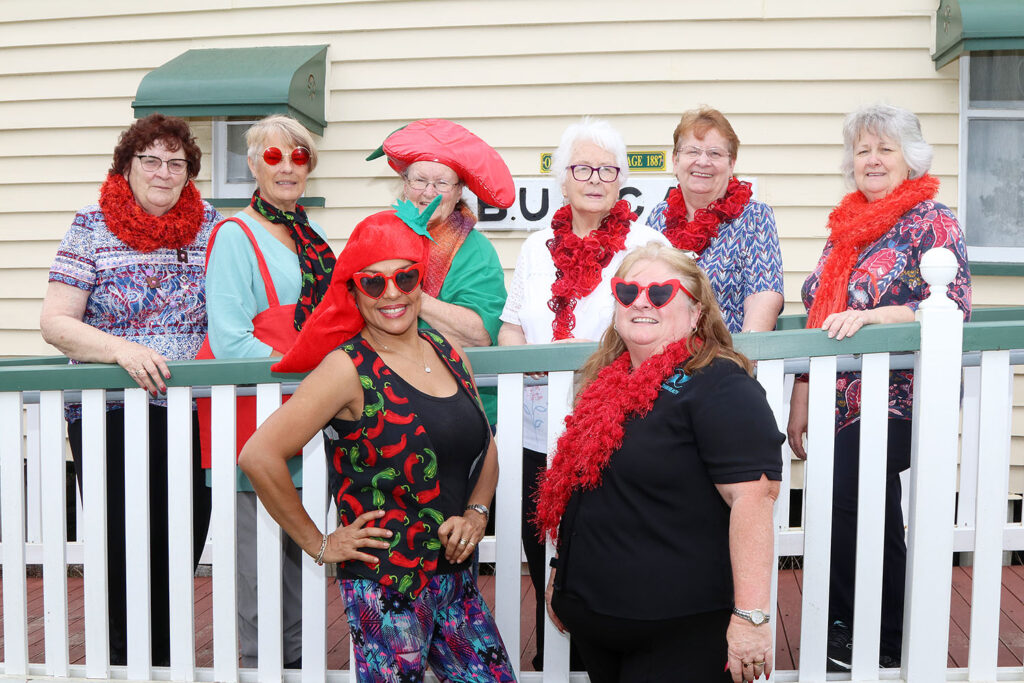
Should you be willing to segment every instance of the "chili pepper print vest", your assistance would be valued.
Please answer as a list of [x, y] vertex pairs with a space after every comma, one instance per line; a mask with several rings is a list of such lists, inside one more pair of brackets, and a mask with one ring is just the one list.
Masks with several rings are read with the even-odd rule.
[[[359, 376], [364, 395], [363, 413], [356, 424], [332, 419], [325, 428], [330, 491], [336, 503], [341, 524], [348, 525], [367, 510], [382, 509], [386, 515], [370, 524], [393, 531], [389, 549], [360, 548], [365, 552], [381, 558], [375, 565], [357, 561], [342, 562], [338, 565], [340, 577], [371, 579], [415, 598], [427, 584], [436, 569], [441, 543], [437, 534], [439, 525], [444, 521], [442, 513], [430, 505], [440, 494], [437, 458], [428, 435], [415, 412], [414, 397], [408, 395], [403, 384], [390, 381], [393, 372], [361, 336], [355, 336], [338, 347], [350, 356]], [[461, 389], [467, 391], [483, 414], [471, 377], [460, 356], [444, 338], [432, 330], [421, 329], [418, 333], [436, 349], [452, 373]]]

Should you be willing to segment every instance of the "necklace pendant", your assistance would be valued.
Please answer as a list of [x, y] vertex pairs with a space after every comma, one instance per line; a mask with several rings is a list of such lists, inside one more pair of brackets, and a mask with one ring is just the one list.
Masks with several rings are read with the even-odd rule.
[[428, 366], [424, 366], [424, 369], [427, 374], [431, 373], [431, 368]]
[[182, 248], [177, 248], [177, 259], [179, 263], [188, 263], [188, 251]]

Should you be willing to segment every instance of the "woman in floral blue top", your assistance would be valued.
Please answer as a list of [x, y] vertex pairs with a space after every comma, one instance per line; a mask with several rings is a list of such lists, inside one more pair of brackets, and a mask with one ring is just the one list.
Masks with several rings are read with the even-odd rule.
[[[912, 322], [919, 303], [929, 296], [929, 286], [921, 279], [921, 256], [931, 248], [947, 248], [956, 256], [958, 271], [946, 294], [970, 317], [971, 285], [963, 233], [950, 209], [934, 200], [940, 182], [929, 174], [933, 148], [923, 139], [918, 118], [909, 111], [889, 105], [873, 105], [849, 114], [844, 125], [844, 175], [856, 188], [830, 213], [829, 236], [818, 264], [802, 286], [803, 301], [809, 312], [807, 328], [826, 330], [830, 338], [844, 339], [868, 324]], [[828, 655], [829, 671], [849, 671], [851, 661], [857, 509], [858, 460], [860, 429], [860, 373], [841, 373], [837, 379], [836, 423]], [[888, 442], [880, 661], [882, 667], [898, 666], [901, 652], [906, 553], [899, 473], [910, 466], [913, 375], [909, 370], [890, 373]], [[807, 428], [808, 384], [799, 377], [793, 391], [788, 433], [793, 452], [802, 459], [808, 457], [802, 440]]]

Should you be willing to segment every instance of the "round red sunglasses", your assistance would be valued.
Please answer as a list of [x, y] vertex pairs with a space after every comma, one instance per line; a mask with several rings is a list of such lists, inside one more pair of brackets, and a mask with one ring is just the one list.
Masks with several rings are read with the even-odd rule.
[[613, 296], [619, 304], [625, 307], [631, 306], [641, 294], [646, 291], [647, 297], [653, 307], [660, 308], [668, 304], [674, 297], [678, 291], [682, 291], [693, 300], [698, 301], [677, 278], [658, 283], [651, 283], [643, 287], [637, 282], [624, 280], [616, 276], [611, 282]]
[[365, 295], [374, 299], [379, 299], [385, 292], [389, 281], [393, 282], [402, 293], [410, 293], [420, 284], [422, 273], [422, 264], [417, 263], [405, 268], [396, 270], [390, 275], [385, 275], [381, 273], [365, 272], [357, 272], [353, 274], [353, 282], [356, 288]]
[[[296, 147], [291, 152], [290, 157], [293, 164], [299, 166], [303, 166], [309, 163], [311, 156], [310, 151], [304, 147]], [[273, 166], [279, 164], [283, 158], [283, 154], [280, 148], [272, 146], [266, 148], [263, 153], [263, 160], [269, 165]]]

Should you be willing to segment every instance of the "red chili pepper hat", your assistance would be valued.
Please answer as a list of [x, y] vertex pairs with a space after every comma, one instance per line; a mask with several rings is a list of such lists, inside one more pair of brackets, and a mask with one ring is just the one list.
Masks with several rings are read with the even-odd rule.
[[394, 209], [373, 214], [357, 224], [337, 260], [327, 293], [304, 324], [293, 346], [272, 368], [273, 372], [288, 373], [306, 372], [316, 367], [325, 356], [362, 329], [365, 324], [348, 285], [354, 273], [363, 271], [372, 264], [391, 259], [404, 259], [422, 264], [427, 260], [429, 235], [425, 226], [442, 198], [439, 194], [422, 212], [418, 212], [411, 202], [399, 201]]
[[413, 163], [420, 161], [434, 161], [450, 167], [478, 198], [495, 207], [509, 208], [515, 202], [515, 187], [510, 171], [502, 158], [494, 148], [459, 124], [443, 119], [424, 119], [415, 121], [389, 135], [381, 146], [391, 167], [401, 175]]

